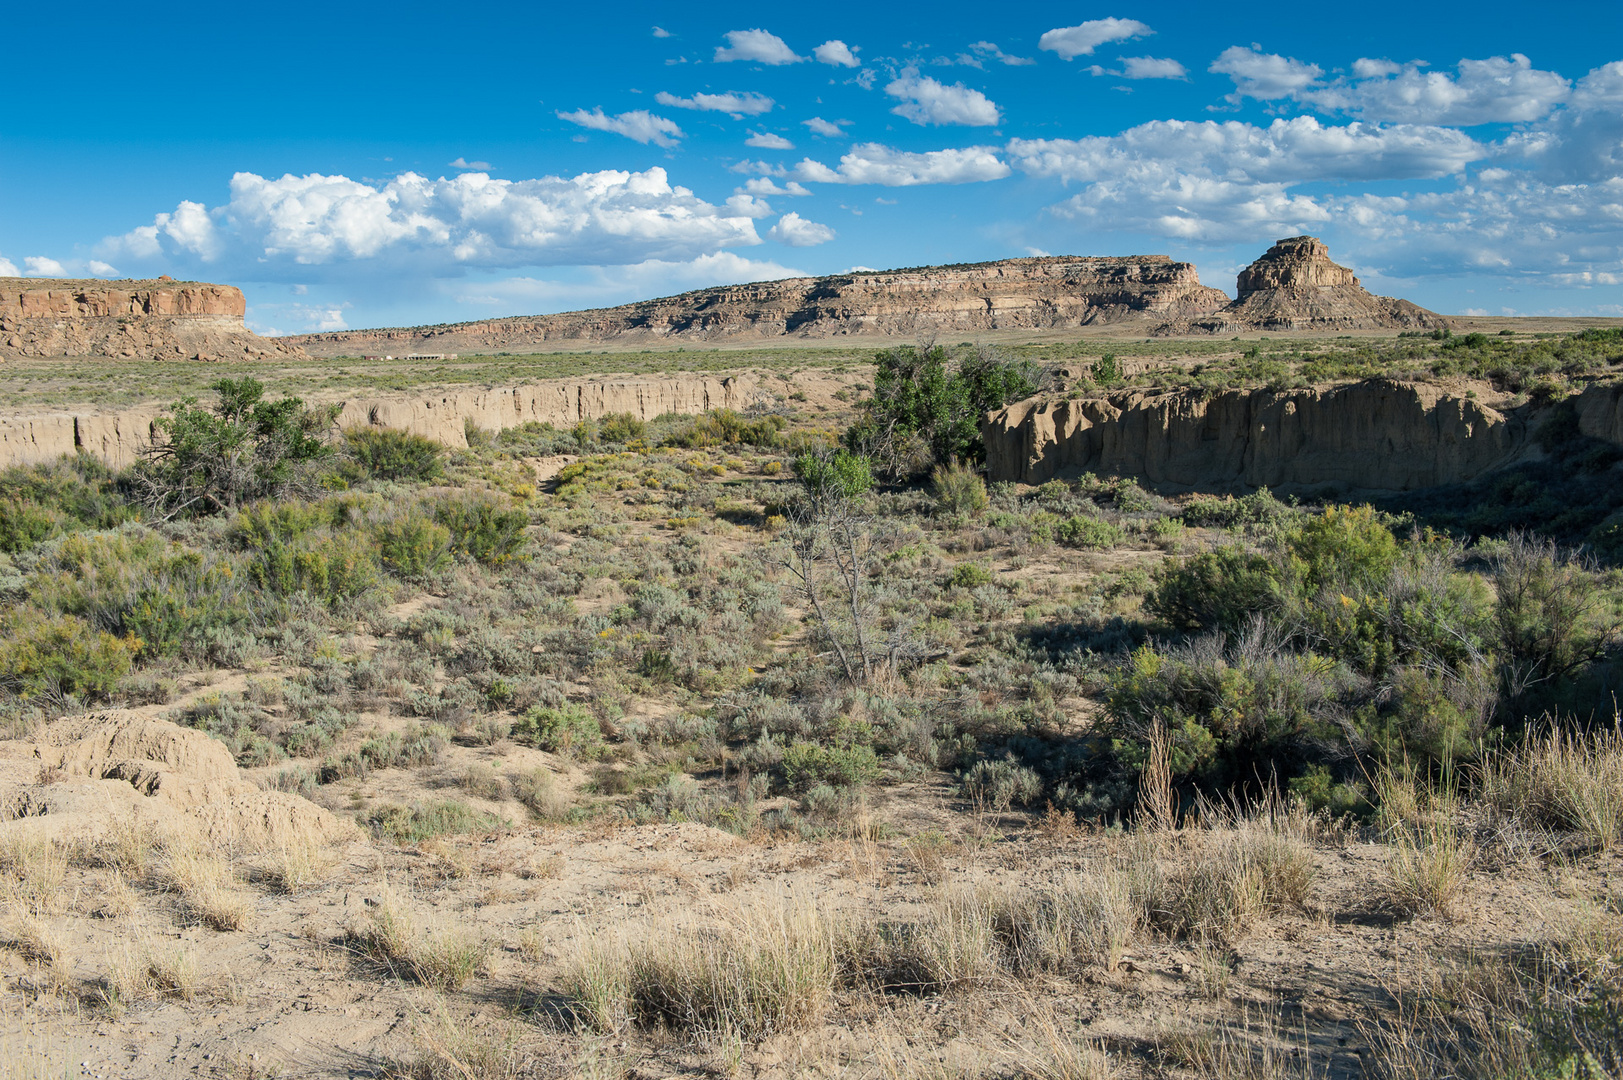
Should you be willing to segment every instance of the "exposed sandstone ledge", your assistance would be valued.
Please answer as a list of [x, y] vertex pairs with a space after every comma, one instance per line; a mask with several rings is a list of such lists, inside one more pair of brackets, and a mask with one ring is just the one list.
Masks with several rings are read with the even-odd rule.
[[187, 359], [224, 361], [305, 355], [298, 348], [252, 334], [244, 325], [245, 299], [234, 286], [166, 280], [116, 281], [16, 278], [0, 278], [0, 354], [40, 357], [102, 356], [130, 359]]
[[281, 339], [321, 355], [379, 352], [510, 351], [548, 342], [748, 341], [787, 336], [812, 339], [868, 334], [893, 336], [1086, 326], [1138, 319], [1159, 321], [1195, 318], [1215, 311], [1229, 300], [1222, 291], [1201, 285], [1194, 266], [1164, 257], [1037, 257], [974, 264], [857, 273], [716, 287], [612, 308], [411, 328], [342, 331]]
[[[453, 447], [466, 447], [466, 425], [492, 432], [537, 421], [562, 428], [611, 413], [629, 412], [645, 420], [667, 413], [694, 414], [721, 408], [744, 409], [764, 393], [760, 379], [750, 374], [728, 376], [631, 377], [573, 381], [559, 380], [510, 387], [377, 395], [317, 403], [341, 404], [337, 423], [342, 428], [369, 424], [403, 429]], [[118, 469], [135, 462], [140, 447], [151, 438], [152, 422], [164, 411], [160, 406], [152, 405], [114, 413], [63, 411], [35, 415], [0, 416], [0, 465], [40, 462], [83, 451]]]
[[[1034, 484], [1083, 472], [1139, 477], [1153, 484], [1186, 489], [1224, 491], [1265, 486], [1286, 490], [1335, 485], [1351, 490], [1405, 491], [1463, 482], [1508, 465], [1530, 451], [1535, 418], [1527, 407], [1504, 412], [1429, 384], [1374, 380], [1326, 389], [1229, 391], [1219, 393], [1130, 391], [1076, 399], [1029, 399], [988, 415], [984, 427], [990, 478]], [[1585, 390], [1573, 403], [1582, 434], [1623, 445], [1623, 385], [1595, 385]]]

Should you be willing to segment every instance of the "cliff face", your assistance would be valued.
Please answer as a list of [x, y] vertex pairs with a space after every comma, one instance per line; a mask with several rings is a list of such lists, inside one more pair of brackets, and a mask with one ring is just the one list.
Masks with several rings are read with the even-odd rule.
[[[1375, 380], [1324, 390], [1232, 391], [1208, 396], [1189, 392], [1121, 392], [1095, 398], [1023, 401], [987, 416], [984, 428], [990, 478], [1036, 484], [1061, 475], [1089, 472], [1140, 477], [1153, 483], [1203, 490], [1231, 490], [1238, 487], [1307, 488], [1334, 483], [1350, 490], [1402, 491], [1463, 482], [1507, 465], [1532, 449], [1529, 418], [1519, 412], [1505, 413], [1431, 385]], [[1573, 402], [1582, 434], [1623, 445], [1623, 386], [1591, 386]]]
[[243, 324], [245, 305], [243, 294], [235, 287], [196, 282], [71, 280], [0, 278], [0, 351], [23, 356], [106, 356], [131, 359], [174, 359], [229, 360], [304, 355], [299, 349], [251, 334]]
[[[365, 424], [398, 428], [456, 447], [465, 447], [467, 424], [491, 432], [535, 421], [566, 429], [581, 420], [627, 411], [646, 420], [667, 413], [695, 414], [719, 408], [745, 409], [763, 392], [759, 379], [749, 375], [705, 377], [637, 378], [545, 382], [511, 387], [436, 393], [371, 395], [342, 401], [337, 424], [342, 429]], [[0, 466], [56, 460], [60, 455], [86, 452], [118, 469], [133, 463], [152, 432], [152, 422], [164, 411], [156, 405], [114, 413], [66, 411], [0, 418]]]
[[1078, 327], [1134, 319], [1192, 319], [1215, 311], [1228, 301], [1224, 293], [1200, 284], [1194, 266], [1161, 256], [1123, 258], [1042, 257], [977, 264], [796, 279], [713, 288], [607, 309], [436, 326], [309, 335], [281, 339], [320, 354], [397, 351], [506, 351], [546, 342], [577, 341], [588, 343], [687, 340], [718, 342], [782, 337], [821, 338], [867, 334], [905, 336], [926, 332], [971, 333], [988, 330]]
[[1433, 329], [1448, 326], [1448, 319], [1408, 301], [1373, 295], [1365, 289], [1350, 269], [1331, 262], [1326, 245], [1312, 236], [1281, 240], [1237, 276], [1237, 299], [1213, 314], [1183, 323], [1172, 322], [1160, 332], [1225, 333], [1250, 330], [1287, 331], [1318, 330]]

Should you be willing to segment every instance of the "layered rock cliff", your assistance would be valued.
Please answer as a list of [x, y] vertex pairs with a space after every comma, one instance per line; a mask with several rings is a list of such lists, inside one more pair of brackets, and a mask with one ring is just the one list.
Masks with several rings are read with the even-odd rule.
[[[1405, 491], [1464, 482], [1505, 466], [1536, 449], [1529, 433], [1538, 425], [1526, 409], [1504, 412], [1434, 385], [1374, 380], [1326, 389], [1232, 391], [1210, 394], [1186, 391], [1127, 391], [1083, 399], [1029, 399], [989, 415], [983, 427], [990, 478], [1034, 484], [1084, 472], [1138, 477], [1155, 484], [1196, 490], [1227, 491], [1244, 488], [1306, 489], [1330, 485], [1361, 491]], [[1623, 387], [1596, 385], [1587, 389], [1573, 402], [1581, 434], [1623, 445]]]
[[1303, 236], [1281, 240], [1237, 276], [1237, 299], [1208, 316], [1183, 321], [1173, 320], [1159, 330], [1163, 333], [1225, 333], [1251, 331], [1303, 331], [1440, 328], [1449, 325], [1446, 318], [1405, 300], [1376, 296], [1365, 289], [1351, 269], [1330, 261], [1327, 245], [1315, 237]]
[[0, 355], [38, 356], [103, 356], [128, 359], [236, 360], [306, 355], [295, 346], [252, 334], [244, 325], [245, 303], [242, 292], [232, 286], [168, 280], [124, 281], [0, 278]]
[[[373, 425], [403, 429], [453, 447], [467, 447], [466, 428], [496, 431], [534, 421], [565, 429], [579, 421], [627, 411], [646, 420], [667, 413], [695, 414], [722, 408], [745, 409], [764, 392], [757, 376], [742, 374], [731, 376], [687, 376], [543, 382], [503, 388], [369, 395], [339, 401], [338, 427]], [[155, 405], [117, 412], [63, 410], [44, 414], [0, 416], [0, 466], [55, 460], [63, 454], [88, 453], [118, 469], [133, 463], [152, 433], [152, 422], [164, 411]]]
[[742, 341], [783, 337], [822, 338], [863, 334], [905, 336], [936, 332], [969, 334], [988, 330], [1080, 327], [1131, 320], [1188, 320], [1214, 312], [1229, 299], [1221, 291], [1201, 285], [1193, 265], [1161, 256], [1118, 258], [1042, 257], [963, 265], [792, 279], [712, 288], [617, 307], [551, 315], [386, 330], [348, 331], [283, 338], [320, 355], [384, 352], [513, 351], [549, 342]]

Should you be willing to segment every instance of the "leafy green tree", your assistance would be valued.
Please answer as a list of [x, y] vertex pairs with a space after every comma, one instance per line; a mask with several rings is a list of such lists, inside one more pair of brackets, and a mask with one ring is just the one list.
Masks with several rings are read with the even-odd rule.
[[221, 379], [211, 385], [219, 400], [210, 408], [199, 407], [196, 398], [182, 399], [154, 423], [154, 439], [144, 448], [133, 478], [140, 500], [165, 520], [183, 515], [208, 515], [234, 508], [244, 501], [263, 498], [282, 498], [314, 485], [307, 466], [332, 452], [324, 437], [335, 416], [335, 409], [309, 409], [300, 398], [288, 397], [272, 402], [264, 400], [265, 386], [249, 376], [239, 380]]
[[935, 463], [945, 463], [960, 458], [983, 461], [986, 451], [981, 433], [982, 418], [988, 412], [1037, 392], [1040, 376], [1033, 362], [1008, 358], [991, 349], [961, 349], [952, 354], [942, 346], [902, 346], [877, 354], [873, 394], [856, 424], [846, 434], [847, 447], [874, 460], [883, 472], [898, 476], [923, 472]]

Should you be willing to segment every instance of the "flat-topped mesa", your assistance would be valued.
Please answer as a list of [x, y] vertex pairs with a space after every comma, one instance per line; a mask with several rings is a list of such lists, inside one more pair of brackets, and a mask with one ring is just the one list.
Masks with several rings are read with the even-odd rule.
[[133, 359], [235, 360], [304, 355], [300, 350], [253, 334], [244, 326], [245, 300], [241, 290], [227, 285], [159, 279], [111, 281], [23, 278], [0, 278], [0, 354], [41, 357], [60, 356], [103, 356]]
[[1364, 288], [1351, 269], [1331, 262], [1326, 244], [1314, 237], [1304, 236], [1281, 240], [1237, 276], [1237, 299], [1210, 316], [1160, 328], [1160, 332], [1223, 333], [1252, 330], [1287, 331], [1399, 329], [1437, 329], [1450, 325], [1445, 317], [1404, 300], [1373, 295]]
[[663, 340], [744, 341], [778, 337], [825, 338], [852, 335], [912, 336], [921, 333], [973, 333], [992, 330], [1071, 328], [1134, 320], [1188, 320], [1210, 314], [1228, 302], [1222, 291], [1201, 285], [1194, 266], [1162, 256], [1114, 257], [1059, 257], [1047, 256], [971, 264], [853, 273], [716, 287], [605, 309], [434, 326], [307, 335], [282, 339], [320, 354], [393, 350], [469, 351], [508, 350], [553, 341], [627, 342]]

